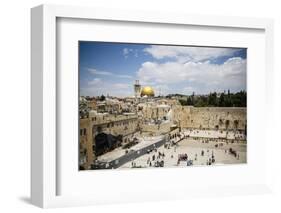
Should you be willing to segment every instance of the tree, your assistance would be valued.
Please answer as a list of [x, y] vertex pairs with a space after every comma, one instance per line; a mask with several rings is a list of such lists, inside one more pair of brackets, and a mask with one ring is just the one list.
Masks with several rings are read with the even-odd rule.
[[187, 99], [187, 105], [191, 105], [190, 106], [194, 104], [192, 101], [191, 97], [189, 96]]
[[200, 97], [197, 101], [196, 99], [196, 103], [193, 105], [196, 107], [207, 107], [208, 105], [207, 101], [206, 100], [206, 99]]
[[88, 106], [87, 101], [80, 101], [79, 104], [79, 110], [80, 118], [87, 118], [89, 115], [89, 110], [90, 110]]
[[217, 94], [215, 91], [214, 93], [210, 93], [208, 97], [208, 106], [217, 106]]
[[100, 98], [100, 101], [104, 101], [105, 100], [105, 96], [102, 94]]
[[181, 105], [186, 105], [198, 107], [218, 107], [216, 106], [223, 107], [246, 107], [247, 105], [247, 95], [246, 91], [242, 91], [235, 93], [230, 93], [230, 90], [228, 90], [227, 93], [224, 92], [220, 94], [219, 98], [216, 92], [215, 92], [208, 95], [202, 95], [198, 96], [198, 94], [195, 98], [195, 94], [193, 91], [192, 95], [188, 96], [183, 96], [179, 99], [179, 103], [180, 101]]
[[195, 92], [193, 92], [191, 96], [192, 104], [193, 106], [195, 103], [195, 99], [194, 101], [195, 97]]
[[220, 107], [224, 107], [225, 105], [225, 99], [224, 95], [225, 97], [224, 93], [221, 93], [219, 100], [219, 105]]
[[183, 99], [179, 99], [180, 104], [183, 106], [189, 105], [187, 103], [187, 100]]

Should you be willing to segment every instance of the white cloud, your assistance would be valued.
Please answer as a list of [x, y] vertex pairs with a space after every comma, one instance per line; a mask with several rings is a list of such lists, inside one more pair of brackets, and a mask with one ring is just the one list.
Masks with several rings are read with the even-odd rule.
[[114, 83], [108, 82], [99, 78], [95, 78], [87, 82], [87, 84], [83, 87], [80, 88], [80, 94], [85, 96], [89, 95], [90, 96], [96, 96], [107, 95], [121, 97], [132, 96], [133, 94], [133, 86], [128, 83]]
[[165, 84], [153, 84], [155, 85], [148, 84], [153, 87], [155, 95], [157, 95], [155, 96], [161, 95], [165, 94], [164, 95], [168, 94], [172, 92], [171, 89], [173, 88], [169, 88], [169, 86]]
[[128, 75], [120, 74], [116, 74], [111, 72], [96, 70], [98, 69], [88, 68], [87, 69], [89, 72], [90, 73], [94, 75], [110, 76], [121, 78], [132, 78], [132, 76]]
[[156, 45], [152, 45], [149, 47], [144, 49], [144, 53], [145, 52], [151, 55], [155, 58], [158, 59], [169, 58], [174, 59], [180, 62], [194, 61], [198, 61], [212, 59], [217, 58], [223, 56], [232, 56], [234, 52], [238, 51], [240, 49], [228, 48], [223, 48], [197, 47], [175, 46], [166, 46]]
[[119, 75], [114, 74], [114, 76], [121, 78], [131, 78], [133, 77], [129, 75], [117, 74]]
[[[153, 45], [144, 49], [144, 52], [151, 55], [155, 59], [165, 59], [163, 60], [153, 60], [142, 63], [136, 74], [142, 85], [149, 85], [153, 87], [157, 96], [160, 93], [164, 95], [175, 93], [192, 94], [193, 91], [197, 94], [204, 94], [213, 91], [219, 92], [225, 90], [238, 91], [246, 89], [246, 59], [238, 57], [233, 57], [233, 53], [241, 49], [221, 48], [192, 47], [170, 46], [154, 46]], [[89, 68], [87, 68], [88, 72], [92, 74], [94, 78], [86, 82], [85, 86], [80, 90], [81, 94], [97, 96], [103, 94], [123, 97], [133, 95], [133, 82], [126, 83], [132, 80], [133, 76]], [[124, 48], [122, 52], [125, 58], [129, 57], [139, 57], [141, 52], [137, 50], [128, 48]], [[220, 64], [213, 63], [213, 60], [223, 56], [229, 58], [224, 63]]]
[[183, 88], [183, 93], [189, 95], [191, 95], [195, 90], [193, 87], [189, 86]]
[[130, 49], [126, 48], [123, 49], [123, 54], [125, 58], [128, 58], [128, 55], [130, 51]]
[[138, 54], [138, 50], [136, 49], [124, 48], [123, 51], [123, 56], [127, 59], [131, 53], [134, 57], [136, 57], [140, 56]]
[[129, 48], [124, 48], [123, 50], [123, 54], [125, 58], [129, 58], [128, 57], [130, 53], [130, 52], [134, 52], [134, 50]]
[[229, 59], [222, 64], [213, 64], [208, 61], [202, 62], [189, 62], [185, 63], [173, 62], [160, 63], [154, 62], [146, 62], [142, 64], [141, 68], [137, 71], [137, 75], [142, 83], [143, 82], [149, 85], [151, 83], [171, 85], [188, 84], [184, 87], [189, 90], [185, 92], [190, 92], [191, 88], [198, 92], [202, 93], [206, 92], [207, 93], [211, 91], [221, 91], [229, 89], [233, 91], [238, 91], [246, 88], [246, 60], [239, 57], [235, 57]]
[[123, 50], [123, 54], [126, 55], [129, 53], [129, 49], [128, 48], [124, 48]]
[[137, 59], [138, 55], [138, 51], [136, 50], [134, 55]]
[[108, 75], [106, 76], [111, 75], [113, 74], [111, 72], [101, 71], [100, 71], [96, 69], [88, 68], [88, 70], [91, 74], [98, 75]]
[[111, 86], [115, 89], [128, 89], [129, 86], [130, 88], [130, 85], [129, 84], [121, 83], [116, 83]]
[[102, 82], [100, 78], [94, 78], [93, 80], [89, 81], [88, 80], [88, 85], [93, 86], [99, 86], [103, 83]]
[[[90, 80], [87, 80], [80, 89], [80, 94], [83, 95], [97, 96], [110, 94], [109, 95], [121, 97], [132, 96], [133, 94], [133, 86], [128, 83], [116, 82], [116, 78], [121, 78], [123, 79], [121, 80], [127, 82], [128, 80], [126, 79], [130, 79], [133, 77], [129, 75], [127, 75], [117, 74], [105, 71], [101, 71], [96, 69], [88, 68], [88, 72], [92, 74], [93, 74], [94, 78]], [[118, 80], [121, 81], [120, 79]]]

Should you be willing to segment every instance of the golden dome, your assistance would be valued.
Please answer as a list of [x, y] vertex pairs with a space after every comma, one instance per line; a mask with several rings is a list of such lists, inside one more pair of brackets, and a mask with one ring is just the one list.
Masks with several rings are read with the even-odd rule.
[[141, 91], [141, 96], [155, 97], [154, 96], [154, 91], [152, 87], [146, 86], [147, 87], [143, 87]]

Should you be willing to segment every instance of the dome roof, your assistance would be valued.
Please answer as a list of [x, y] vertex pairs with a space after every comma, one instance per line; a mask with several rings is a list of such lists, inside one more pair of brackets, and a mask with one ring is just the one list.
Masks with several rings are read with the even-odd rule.
[[154, 91], [152, 87], [146, 86], [147, 87], [143, 87], [141, 91], [141, 96], [144, 97], [142, 96], [154, 97]]

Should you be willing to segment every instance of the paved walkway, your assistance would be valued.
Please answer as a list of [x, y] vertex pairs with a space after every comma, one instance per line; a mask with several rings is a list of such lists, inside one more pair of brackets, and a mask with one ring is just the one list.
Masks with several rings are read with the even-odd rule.
[[136, 151], [131, 151], [128, 153], [111, 161], [106, 163], [102, 163], [99, 168], [100, 169], [115, 169], [125, 164], [130, 161], [135, 160], [135, 159], [140, 157], [145, 154], [147, 154], [147, 150], [152, 150], [152, 149], [160, 147], [165, 144], [166, 140], [164, 139], [160, 139], [160, 140], [154, 143], [140, 149]]

